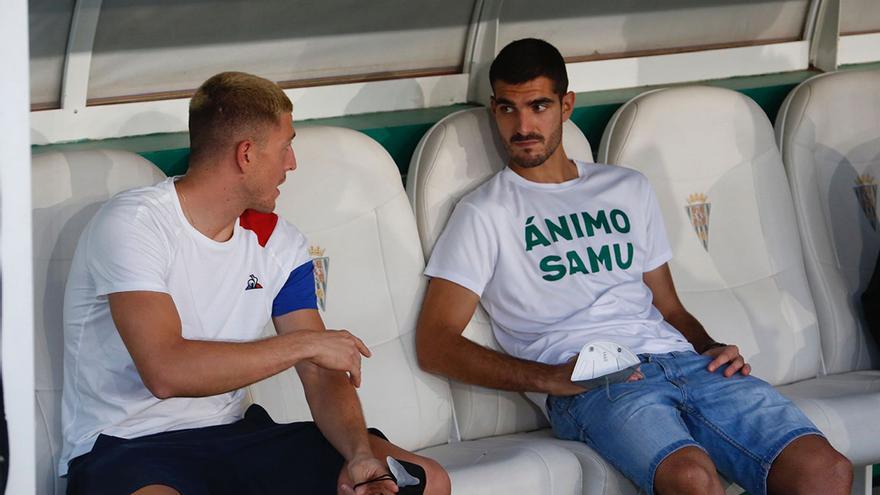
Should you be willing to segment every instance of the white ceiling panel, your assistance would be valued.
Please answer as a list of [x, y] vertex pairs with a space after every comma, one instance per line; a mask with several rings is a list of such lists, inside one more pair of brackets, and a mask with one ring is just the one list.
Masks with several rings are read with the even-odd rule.
[[516, 39], [527, 37], [543, 38], [556, 45], [566, 58], [598, 58], [637, 55], [646, 52], [667, 51], [785, 39], [802, 39], [809, 6], [808, 0], [594, 0], [579, 2], [564, 0], [544, 0], [540, 4], [527, 0], [505, 0], [502, 9], [499, 41], [501, 46]]
[[880, 0], [841, 0], [840, 32], [844, 35], [849, 34], [872, 32], [876, 32], [880, 31]]
[[193, 89], [214, 73], [229, 70], [247, 71], [280, 82], [343, 77], [412, 71], [461, 71], [468, 27], [474, 9], [473, 0], [403, 2], [391, 0], [303, 0], [299, 1], [275, 0], [204, 0], [183, 2], [171, 0], [104, 0], [94, 43], [88, 94], [89, 100]]

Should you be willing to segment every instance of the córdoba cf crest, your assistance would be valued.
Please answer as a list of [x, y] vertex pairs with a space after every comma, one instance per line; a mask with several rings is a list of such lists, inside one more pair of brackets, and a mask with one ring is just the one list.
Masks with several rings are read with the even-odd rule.
[[875, 178], [869, 174], [863, 174], [856, 178], [856, 184], [853, 188], [862, 211], [874, 231], [878, 231], [878, 221], [876, 208], [877, 196], [877, 186]]
[[322, 311], [326, 311], [326, 300], [329, 266], [329, 257], [324, 255], [325, 250], [317, 246], [309, 246], [309, 254], [313, 262], [313, 269], [315, 289], [315, 293], [319, 307]]
[[708, 251], [709, 225], [709, 219], [711, 204], [707, 202], [708, 197], [704, 194], [691, 194], [687, 199], [688, 204], [685, 207], [686, 211], [697, 236], [701, 242], [705, 250]]

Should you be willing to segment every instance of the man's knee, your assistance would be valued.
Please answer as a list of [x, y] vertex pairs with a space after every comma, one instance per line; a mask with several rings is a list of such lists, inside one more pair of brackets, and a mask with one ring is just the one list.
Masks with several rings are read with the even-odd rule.
[[722, 490], [714, 464], [705, 452], [695, 447], [686, 447], [671, 454], [660, 463], [655, 474], [654, 483], [655, 492], [662, 494], [715, 494]]
[[831, 478], [837, 485], [835, 489], [843, 493], [848, 493], [852, 490], [853, 476], [853, 466], [850, 460], [835, 450], [834, 449], [829, 468], [829, 474]]
[[850, 494], [853, 476], [853, 466], [847, 458], [835, 450], [824, 438], [814, 435], [798, 438], [782, 452], [774, 463], [768, 479], [768, 488], [771, 493], [800, 494]]
[[778, 493], [795, 494], [820, 494], [825, 495], [850, 494], [853, 478], [853, 466], [848, 459], [829, 447], [826, 452], [818, 452], [807, 459], [799, 466], [799, 476], [795, 476], [795, 484], [780, 491]]
[[131, 495], [181, 495], [178, 491], [172, 488], [165, 485], [150, 485], [139, 489]]
[[449, 495], [451, 492], [451, 481], [447, 472], [444, 467], [435, 460], [423, 457], [424, 460], [419, 462], [420, 466], [425, 470], [426, 476], [426, 486], [425, 495]]

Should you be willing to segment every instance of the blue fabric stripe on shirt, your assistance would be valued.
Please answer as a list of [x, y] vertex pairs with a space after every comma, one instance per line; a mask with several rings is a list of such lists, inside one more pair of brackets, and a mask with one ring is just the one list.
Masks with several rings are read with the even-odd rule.
[[290, 312], [302, 309], [317, 309], [317, 301], [315, 293], [314, 277], [313, 272], [313, 262], [309, 260], [293, 270], [282, 288], [273, 301], [272, 312], [273, 317], [281, 316]]

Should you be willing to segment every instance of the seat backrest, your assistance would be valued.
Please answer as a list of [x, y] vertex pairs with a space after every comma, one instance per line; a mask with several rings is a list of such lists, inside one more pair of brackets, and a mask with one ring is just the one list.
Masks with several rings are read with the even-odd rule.
[[[416, 217], [423, 250], [427, 258], [459, 199], [502, 169], [507, 161], [507, 154], [498, 136], [487, 108], [474, 108], [451, 114], [433, 126], [422, 138], [412, 158], [407, 179], [407, 187]], [[471, 439], [539, 428], [547, 424], [541, 411], [521, 394], [488, 389], [456, 382], [451, 382], [453, 401], [461, 439]], [[592, 162], [591, 148], [583, 134], [574, 124], [569, 121], [564, 124], [563, 145], [569, 157]], [[496, 350], [500, 349], [492, 333], [489, 318], [479, 307], [465, 331], [465, 336], [478, 343]]]
[[880, 181], [880, 70], [829, 73], [814, 77], [801, 84], [788, 95], [777, 117], [776, 133], [792, 193], [800, 231], [808, 278], [816, 304], [824, 361], [828, 374], [880, 366], [877, 344], [867, 331], [859, 298], [868, 285], [880, 248], [880, 220], [877, 201]]
[[[298, 130], [294, 146], [298, 165], [281, 188], [275, 212], [298, 227], [308, 238], [318, 277], [323, 276], [323, 298], [319, 297], [322, 316], [328, 328], [349, 330], [364, 340], [374, 355], [363, 362], [363, 379], [359, 393], [368, 425], [381, 429], [397, 444], [411, 450], [447, 442], [452, 428], [451, 398], [447, 381], [422, 372], [417, 365], [414, 350], [414, 328], [424, 288], [423, 275], [424, 263], [414, 219], [397, 167], [388, 153], [377, 143], [362, 133], [346, 129], [329, 127], [305, 127]], [[252, 399], [266, 408], [277, 422], [311, 419], [300, 381], [293, 369], [249, 387]]]
[[819, 338], [812, 298], [808, 290], [792, 202], [772, 128], [764, 112], [751, 99], [735, 91], [706, 87], [684, 87], [644, 93], [620, 107], [607, 126], [600, 146], [599, 161], [632, 167], [644, 173], [654, 188], [664, 217], [674, 259], [669, 263], [678, 292], [686, 308], [697, 317], [716, 340], [738, 344], [758, 376], [776, 385], [817, 376], [819, 369]]
[[62, 316], [64, 292], [71, 261], [82, 230], [103, 202], [122, 190], [158, 183], [166, 176], [150, 162], [135, 154], [127, 152], [94, 150], [74, 152], [37, 154], [32, 159], [32, 171], [35, 328], [35, 369], [37, 477], [37, 494], [64, 494], [65, 482], [56, 475], [61, 446], [61, 396], [63, 381], [63, 333]]

